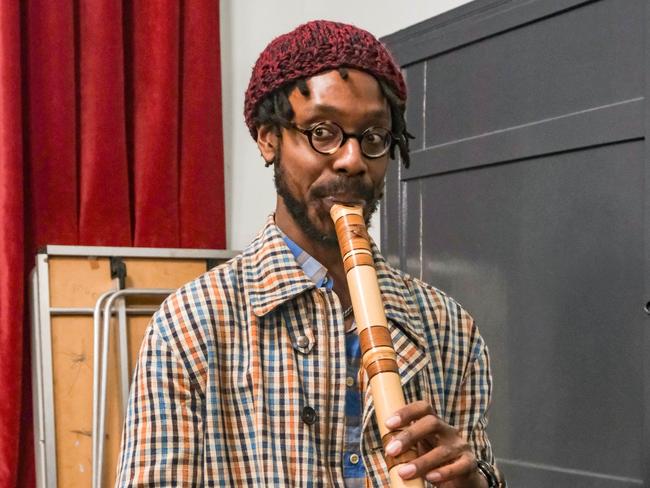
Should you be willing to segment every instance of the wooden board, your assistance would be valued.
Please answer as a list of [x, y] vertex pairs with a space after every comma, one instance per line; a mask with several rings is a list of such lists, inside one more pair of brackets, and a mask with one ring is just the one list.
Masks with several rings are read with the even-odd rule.
[[[91, 316], [65, 316], [56, 316], [51, 318], [55, 430], [56, 434], [57, 482], [59, 487], [91, 487], [92, 448], [93, 321]], [[82, 257], [48, 257], [51, 307], [91, 308], [103, 292], [116, 288], [110, 274], [110, 258]], [[166, 288], [175, 289], [206, 271], [205, 260], [175, 259], [124, 258], [127, 269], [126, 286], [130, 288]], [[114, 485], [115, 474], [123, 421], [120, 413], [117, 360], [114, 335], [112, 336], [109, 356], [106, 427], [103, 486], [109, 487]], [[148, 316], [128, 316], [130, 367], [133, 371], [144, 332], [150, 320]], [[129, 298], [128, 305], [159, 304], [162, 298]]]

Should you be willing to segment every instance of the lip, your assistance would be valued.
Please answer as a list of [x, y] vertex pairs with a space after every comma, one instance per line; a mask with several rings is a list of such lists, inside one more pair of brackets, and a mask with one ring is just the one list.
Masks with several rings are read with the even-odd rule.
[[345, 195], [336, 195], [334, 196], [328, 196], [323, 198], [327, 211], [329, 212], [334, 204], [338, 204], [352, 206], [357, 206], [366, 207], [366, 201], [362, 199], [350, 197], [346, 197]]

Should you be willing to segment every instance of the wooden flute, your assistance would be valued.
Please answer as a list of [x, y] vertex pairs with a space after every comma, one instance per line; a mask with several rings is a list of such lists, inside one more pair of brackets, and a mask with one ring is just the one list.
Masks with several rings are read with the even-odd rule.
[[[398, 369], [395, 352], [388, 327], [369, 240], [361, 206], [334, 204], [330, 211], [335, 227], [345, 271], [360, 343], [363, 367], [369, 379], [376, 417], [384, 448], [399, 431], [389, 431], [384, 422], [397, 410], [405, 406], [405, 401]], [[389, 471], [391, 488], [420, 488], [424, 486], [422, 479], [403, 480], [397, 472], [399, 466], [415, 458], [417, 454], [413, 449], [395, 457], [383, 455]]]

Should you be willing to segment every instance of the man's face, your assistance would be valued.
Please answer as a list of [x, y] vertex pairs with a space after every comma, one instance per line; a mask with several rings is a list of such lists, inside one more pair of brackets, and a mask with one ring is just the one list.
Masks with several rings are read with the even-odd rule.
[[[364, 156], [356, 139], [350, 138], [337, 151], [330, 155], [319, 154], [311, 146], [307, 136], [293, 129], [283, 129], [276, 152], [275, 181], [279, 198], [276, 211], [276, 222], [287, 233], [298, 232], [311, 241], [329, 246], [338, 246], [334, 228], [329, 211], [334, 202], [363, 204], [367, 222], [376, 208], [382, 193], [385, 173], [388, 162], [388, 154], [373, 160]], [[296, 89], [288, 96], [295, 114], [294, 122], [298, 127], [307, 128], [318, 122], [327, 121], [336, 122], [345, 132], [359, 134], [370, 127], [381, 127], [390, 128], [390, 115], [388, 105], [375, 78], [363, 71], [349, 70], [347, 79], [343, 79], [338, 71], [330, 71], [310, 78], [307, 82], [310, 93], [307, 98]]]

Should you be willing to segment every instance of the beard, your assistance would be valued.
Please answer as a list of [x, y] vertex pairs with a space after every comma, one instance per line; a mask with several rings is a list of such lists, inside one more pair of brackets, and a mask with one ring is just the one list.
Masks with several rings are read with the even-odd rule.
[[[330, 231], [324, 231], [318, 227], [317, 223], [309, 216], [308, 205], [305, 200], [299, 200], [290, 190], [286, 180], [286, 175], [279, 150], [274, 159], [274, 180], [277, 194], [281, 196], [290, 215], [296, 223], [310, 239], [327, 247], [338, 248], [339, 244], [333, 224]], [[370, 220], [377, 208], [382, 195], [381, 191], [376, 194], [373, 186], [358, 177], [341, 176], [331, 182], [314, 187], [310, 190], [309, 197], [316, 199], [338, 194], [352, 195], [356, 199], [364, 200], [365, 204], [363, 211], [366, 226], [370, 228]]]

